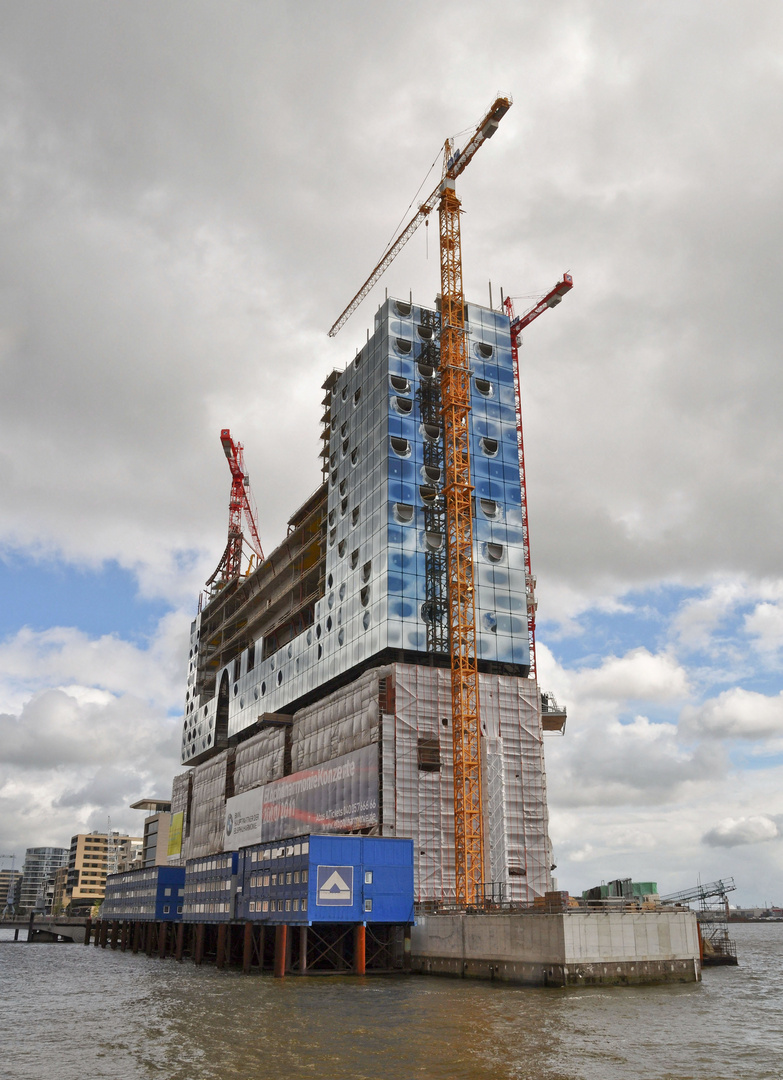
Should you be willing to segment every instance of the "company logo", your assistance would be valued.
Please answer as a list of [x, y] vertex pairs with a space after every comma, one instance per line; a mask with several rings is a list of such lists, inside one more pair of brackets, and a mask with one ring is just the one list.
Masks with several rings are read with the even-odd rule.
[[321, 906], [353, 906], [353, 866], [328, 866], [318, 865], [317, 870], [317, 890], [316, 905]]
[[231, 835], [233, 831], [234, 821], [232, 813], [228, 813], [226, 820], [226, 835], [229, 836]]

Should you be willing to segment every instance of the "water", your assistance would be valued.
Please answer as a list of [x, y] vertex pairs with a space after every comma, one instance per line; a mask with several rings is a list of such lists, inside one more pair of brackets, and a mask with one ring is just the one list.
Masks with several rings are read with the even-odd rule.
[[[629, 1080], [774, 1080], [783, 1077], [783, 924], [743, 924], [732, 927], [740, 958], [739, 968], [706, 969], [702, 984], [667, 987], [558, 990], [529, 989], [428, 977], [290, 977], [281, 982], [265, 976], [252, 976], [76, 945], [0, 943], [2, 1006], [0, 1029], [0, 1076], [13, 1080], [214, 1080], [233, 1077], [242, 1080], [407, 1080], [422, 1077], [432, 1080]], [[0, 929], [0, 940], [13, 935]]]

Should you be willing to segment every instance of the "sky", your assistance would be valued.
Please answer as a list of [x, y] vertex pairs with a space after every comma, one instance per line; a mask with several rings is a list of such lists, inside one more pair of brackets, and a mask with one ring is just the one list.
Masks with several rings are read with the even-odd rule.
[[384, 291], [430, 303], [439, 289], [435, 230], [421, 228], [337, 339], [326, 332], [370, 272], [448, 138], [473, 127], [499, 91], [515, 104], [460, 181], [465, 296], [481, 304], [503, 289], [523, 312], [568, 270], [575, 289], [525, 331], [521, 367], [532, 559], [538, 582], [539, 679], [569, 710], [566, 736], [546, 739], [550, 816], [559, 887], [575, 892], [620, 875], [658, 882], [661, 893], [733, 875], [739, 905], [783, 904], [783, 620], [780, 258], [783, 250], [783, 8], [777, 3], [563, 0], [559, 3], [321, 2], [5, 0], [0, 64], [0, 855], [39, 845], [67, 846], [76, 831], [114, 827], [140, 834], [144, 816], [127, 808], [141, 796], [165, 796], [177, 771], [189, 632], [199, 593], [225, 547], [229, 476], [218, 438], [225, 426], [243, 444], [267, 551], [283, 539], [289, 517], [318, 485], [321, 382], [361, 346]]

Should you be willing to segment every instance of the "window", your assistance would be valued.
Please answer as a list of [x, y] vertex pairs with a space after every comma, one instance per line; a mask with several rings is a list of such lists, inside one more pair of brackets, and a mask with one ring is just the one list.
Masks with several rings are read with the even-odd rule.
[[412, 308], [411, 303], [406, 302], [399, 300], [394, 300], [394, 308], [397, 314], [402, 317], [406, 317], [410, 316]]
[[475, 348], [476, 354], [483, 359], [489, 359], [493, 353], [493, 347], [487, 343], [477, 342]]
[[[353, 402], [355, 407], [357, 405], [360, 399], [361, 393], [361, 388], [357, 388], [354, 394]], [[358, 359], [357, 362], [358, 364]]]
[[298, 911], [299, 909], [299, 900], [294, 898], [293, 903], [293, 911]]
[[[303, 869], [301, 873], [301, 877], [302, 883], [308, 883], [308, 869]], [[305, 846], [309, 848], [309, 844], [303, 846], [303, 850]]]
[[439, 748], [439, 740], [438, 736], [430, 737], [425, 737], [419, 736], [417, 745], [418, 767], [419, 771], [428, 772], [433, 772], [440, 771], [441, 763]]
[[491, 499], [481, 498], [479, 500], [479, 505], [483, 514], [487, 517], [493, 519], [498, 517], [498, 505], [496, 501]]
[[412, 349], [412, 342], [402, 338], [396, 338], [395, 343], [395, 347], [398, 352], [403, 355], [406, 355], [410, 353]]
[[372, 899], [365, 899], [364, 904], [364, 912], [372, 912], [373, 903]]
[[414, 513], [414, 508], [412, 505], [398, 502], [393, 505], [393, 516], [398, 523], [407, 524], [412, 521]]
[[292, 882], [292, 875], [290, 872], [286, 874], [286, 884], [291, 884]]
[[443, 536], [442, 532], [434, 530], [426, 530], [424, 536], [425, 544], [428, 549], [432, 551], [437, 551], [441, 549], [443, 545]]
[[420, 485], [419, 490], [421, 499], [426, 504], [431, 504], [435, 502], [439, 493], [435, 487], [428, 485]]
[[479, 440], [481, 448], [487, 456], [496, 456], [498, 452], [499, 446], [498, 440], [488, 437], [484, 437]]
[[303, 898], [301, 902], [301, 910], [306, 912], [307, 908], [307, 898]]
[[407, 415], [411, 413], [414, 404], [410, 398], [396, 397], [392, 397], [391, 404], [394, 411], [401, 415]]
[[406, 394], [410, 392], [410, 384], [408, 379], [402, 376], [390, 375], [390, 383], [392, 388], [399, 393]]
[[370, 599], [370, 586], [364, 586], [360, 591], [360, 601], [363, 607], [367, 607]]
[[393, 436], [390, 439], [391, 448], [396, 455], [402, 458], [406, 458], [410, 456], [411, 452], [410, 444], [408, 440], [403, 438]]
[[422, 423], [421, 428], [423, 437], [426, 442], [434, 443], [437, 442], [441, 434], [441, 428], [438, 424]]
[[419, 336], [422, 340], [429, 341], [433, 339], [433, 331], [432, 327], [421, 324], [417, 326], [417, 331]]
[[371, 575], [372, 562], [370, 560], [363, 565], [361, 573], [361, 577], [363, 582], [368, 582]]
[[476, 388], [479, 393], [486, 397], [491, 396], [493, 391], [492, 383], [487, 380], [476, 378], [475, 383]]
[[254, 901], [250, 901], [249, 906], [250, 913], [251, 912], [255, 912], [256, 908], [256, 902]]
[[171, 888], [165, 888], [164, 891], [164, 896], [168, 896], [167, 897], [171, 896], [172, 892]]
[[163, 908], [163, 913], [165, 914], [169, 914], [170, 912], [170, 905], [164, 905]]
[[504, 550], [503, 545], [496, 543], [487, 543], [485, 546], [485, 551], [488, 561], [495, 563], [502, 561]]
[[373, 871], [365, 871], [364, 880], [365, 884], [372, 884], [373, 880]]
[[300, 877], [299, 871], [295, 871], [293, 875], [293, 882], [297, 884], [299, 883]]
[[441, 478], [441, 470], [438, 466], [425, 465], [422, 469], [422, 475], [428, 480], [433, 483], [438, 483]]

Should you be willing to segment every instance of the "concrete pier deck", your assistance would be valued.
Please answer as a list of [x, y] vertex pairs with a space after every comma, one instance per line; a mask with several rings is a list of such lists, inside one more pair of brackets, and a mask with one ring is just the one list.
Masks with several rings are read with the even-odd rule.
[[442, 914], [419, 916], [411, 934], [412, 969], [421, 973], [484, 979], [538, 986], [624, 985], [698, 981], [702, 978], [696, 914], [686, 911], [620, 912], [582, 910], [557, 913]]

